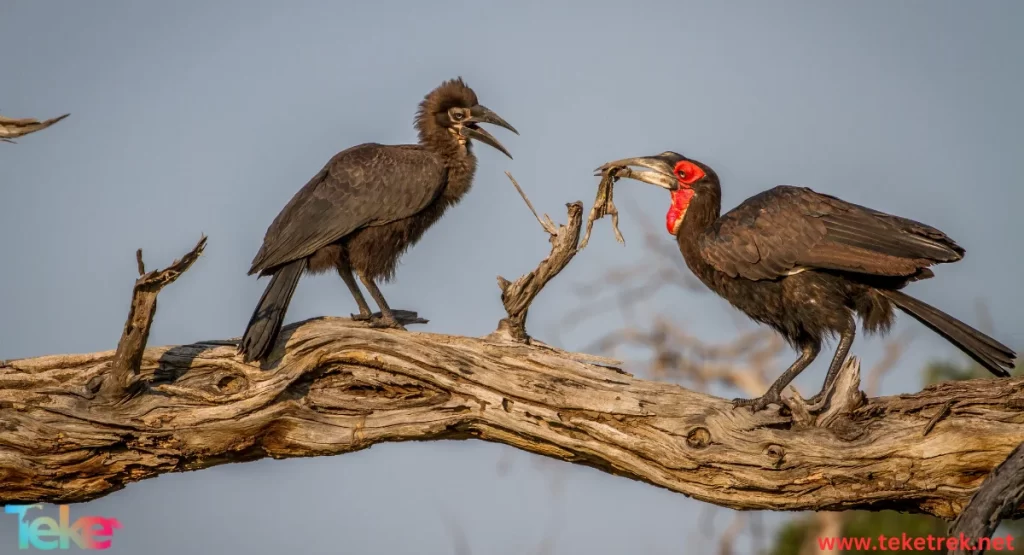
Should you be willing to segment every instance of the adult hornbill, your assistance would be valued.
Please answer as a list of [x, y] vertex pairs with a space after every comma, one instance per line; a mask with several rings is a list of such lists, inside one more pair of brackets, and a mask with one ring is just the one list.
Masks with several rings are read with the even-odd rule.
[[[448, 208], [459, 201], [470, 189], [477, 163], [470, 139], [478, 140], [512, 157], [502, 144], [478, 124], [491, 123], [519, 134], [509, 123], [479, 103], [475, 93], [459, 78], [447, 81], [426, 95], [420, 105], [414, 122], [419, 134], [419, 144], [403, 145], [361, 144], [340, 152], [290, 200], [268, 228], [262, 246], [253, 261], [248, 275], [273, 276], [251, 318], [238, 349], [246, 361], [265, 359], [277, 339], [288, 304], [303, 272], [318, 273], [336, 269], [358, 304], [359, 312], [353, 319], [369, 320], [377, 327], [402, 328], [374, 281], [392, 279], [398, 259]], [[380, 309], [379, 318], [372, 314], [354, 278], [353, 269]]]
[[[771, 326], [802, 354], [758, 399], [736, 399], [733, 403], [760, 411], [772, 403], [781, 404], [780, 392], [817, 357], [825, 337], [839, 335], [839, 342], [822, 389], [811, 401], [818, 402], [836, 377], [854, 342], [857, 315], [865, 332], [887, 332], [894, 321], [894, 305], [939, 334], [998, 377], [1007, 377], [1017, 355], [1003, 344], [947, 314], [900, 291], [909, 282], [934, 277], [929, 265], [959, 261], [966, 251], [939, 230], [916, 221], [883, 213], [802, 187], [778, 186], [751, 197], [722, 216], [720, 179], [710, 166], [671, 151], [656, 156], [621, 159], [599, 167], [598, 176], [609, 171], [613, 177], [631, 178], [668, 189], [672, 196], [665, 226], [675, 236], [687, 266], [708, 287], [754, 320]], [[651, 170], [632, 170], [631, 165]]]

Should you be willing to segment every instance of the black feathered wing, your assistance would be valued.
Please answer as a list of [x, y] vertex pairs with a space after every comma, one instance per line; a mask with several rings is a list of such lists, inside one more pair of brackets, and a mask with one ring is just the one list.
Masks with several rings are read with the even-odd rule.
[[807, 269], [823, 269], [886, 276], [913, 276], [930, 265], [959, 260], [965, 252], [954, 241], [937, 229], [915, 221], [883, 213], [802, 187], [779, 186], [749, 198], [719, 219], [697, 239], [702, 256], [712, 266], [730, 276], [754, 280], [773, 279]]
[[384, 145], [368, 143], [352, 147], [338, 154], [289, 201], [267, 230], [262, 247], [253, 260], [249, 275], [259, 272], [263, 274], [282, 264], [303, 258], [363, 227], [384, 224], [412, 216], [422, 210], [442, 192], [447, 180], [447, 168], [437, 155], [416, 145]]

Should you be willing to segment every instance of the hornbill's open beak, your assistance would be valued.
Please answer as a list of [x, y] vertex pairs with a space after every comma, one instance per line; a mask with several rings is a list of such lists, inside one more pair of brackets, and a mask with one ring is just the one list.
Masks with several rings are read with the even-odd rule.
[[[678, 187], [678, 182], [674, 173], [674, 168], [678, 160], [678, 155], [667, 152], [656, 156], [627, 158], [606, 163], [595, 170], [595, 175], [601, 176], [606, 173], [610, 173], [615, 177], [630, 178], [675, 191]], [[639, 166], [653, 171], [641, 171], [633, 170], [628, 166]]]
[[501, 143], [487, 131], [476, 124], [481, 123], [489, 123], [503, 127], [518, 135], [518, 131], [503, 119], [489, 109], [480, 105], [470, 108], [470, 117], [465, 119], [465, 123], [460, 130], [460, 134], [464, 137], [478, 140], [502, 152], [512, 160], [511, 155]]

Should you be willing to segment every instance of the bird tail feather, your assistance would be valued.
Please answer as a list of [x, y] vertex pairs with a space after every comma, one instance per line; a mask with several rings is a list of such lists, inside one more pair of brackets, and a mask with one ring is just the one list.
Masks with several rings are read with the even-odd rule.
[[271, 350], [281, 329], [285, 314], [300, 278], [307, 266], [307, 259], [300, 259], [280, 267], [274, 274], [251, 317], [238, 348], [246, 363], [252, 360], [263, 361]]
[[1016, 354], [1013, 350], [978, 330], [935, 308], [900, 291], [886, 290], [880, 291], [902, 310], [950, 342], [994, 375], [1005, 378], [1010, 375], [1009, 370], [1015, 367]]

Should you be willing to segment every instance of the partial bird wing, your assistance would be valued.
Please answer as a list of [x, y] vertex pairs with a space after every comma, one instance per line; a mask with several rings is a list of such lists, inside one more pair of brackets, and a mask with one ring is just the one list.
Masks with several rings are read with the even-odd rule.
[[887, 276], [913, 276], [932, 264], [960, 260], [965, 251], [941, 231], [918, 222], [880, 212], [802, 187], [778, 186], [750, 198], [718, 219], [698, 240], [700, 252], [709, 264], [730, 276], [754, 280], [773, 279], [808, 269], [824, 269]]
[[362, 227], [385, 224], [412, 216], [424, 208], [440, 194], [447, 180], [447, 168], [436, 155], [416, 145], [384, 145], [369, 143], [352, 147], [338, 154], [290, 200], [268, 228], [262, 247], [253, 260], [249, 275], [271, 269], [282, 264], [303, 258]]

